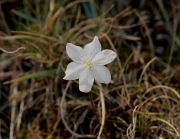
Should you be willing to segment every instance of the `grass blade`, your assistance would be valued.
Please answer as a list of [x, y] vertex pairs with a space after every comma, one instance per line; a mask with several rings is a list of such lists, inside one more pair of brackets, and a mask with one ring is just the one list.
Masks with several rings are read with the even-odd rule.
[[[9, 81], [4, 82], [3, 84], [7, 84], [15, 82], [29, 79], [41, 77], [51, 76], [56, 74], [57, 70], [58, 69], [53, 69], [51, 70], [46, 70], [34, 73], [23, 76], [15, 79], [13, 79]], [[61, 70], [60, 73], [62, 72]]]
[[42, 23], [38, 20], [36, 18], [30, 17], [30, 16], [18, 11], [13, 9], [12, 12], [17, 16], [21, 18], [34, 23], [41, 24], [42, 26]]

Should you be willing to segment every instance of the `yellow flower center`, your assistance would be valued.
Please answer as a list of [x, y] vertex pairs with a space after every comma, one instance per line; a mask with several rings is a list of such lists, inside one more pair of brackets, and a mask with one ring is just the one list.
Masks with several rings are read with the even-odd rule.
[[87, 60], [85, 63], [87, 67], [91, 68], [92, 66], [93, 65], [91, 60]]

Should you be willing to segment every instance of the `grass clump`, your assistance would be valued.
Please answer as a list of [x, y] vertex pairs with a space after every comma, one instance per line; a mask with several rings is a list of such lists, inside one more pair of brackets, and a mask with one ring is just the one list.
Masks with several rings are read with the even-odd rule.
[[[179, 47], [179, 14], [178, 10], [180, 4], [178, 0], [173, 0], [170, 2], [158, 0], [149, 1], [145, 0], [139, 2], [122, 0], [121, 2], [116, 0], [104, 1], [77, 0], [75, 1], [65, 0], [61, 2], [52, 0], [48, 1], [42, 1], [24, 0], [20, 5], [17, 1], [6, 1], [0, 2], [1, 9], [0, 20], [0, 46], [4, 51], [0, 51], [0, 138], [7, 139], [11, 139], [16, 138], [20, 139], [61, 138], [79, 138], [78, 133], [84, 139], [88, 133], [90, 138], [96, 138], [100, 128], [93, 112], [90, 100], [88, 95], [80, 92], [78, 88], [78, 81], [74, 81], [68, 82], [63, 79], [65, 69], [70, 60], [66, 54], [65, 47], [68, 42], [81, 46], [91, 42], [94, 36], [98, 36], [104, 50], [105, 49], [110, 49], [116, 52], [118, 56], [114, 62], [108, 65], [108, 69], [110, 69], [112, 78], [111, 83], [106, 85], [93, 84], [92, 97], [100, 119], [102, 118], [101, 110], [99, 90], [102, 90], [105, 98], [105, 106], [106, 108], [104, 129], [109, 139], [120, 138], [180, 138], [180, 124], [179, 120], [180, 104], [180, 68], [179, 64], [180, 60]], [[26, 49], [10, 54], [8, 53], [22, 47]], [[62, 118], [67, 122], [68, 129], [64, 125]], [[64, 98], [63, 108], [61, 104], [63, 96]], [[105, 138], [103, 133], [101, 138]], [[69, 133], [70, 128], [73, 132]]]

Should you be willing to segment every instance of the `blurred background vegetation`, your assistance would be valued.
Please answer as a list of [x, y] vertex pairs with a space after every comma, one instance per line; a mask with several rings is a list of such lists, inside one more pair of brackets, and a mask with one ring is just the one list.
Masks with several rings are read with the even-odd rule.
[[[0, 51], [0, 139], [57, 139], [78, 138], [66, 129], [61, 119], [60, 112], [60, 103], [63, 92], [67, 90], [64, 115], [69, 127], [75, 132], [82, 135], [86, 134], [97, 135], [99, 131], [99, 126], [94, 116], [88, 94], [81, 93], [78, 88], [78, 81], [73, 81], [67, 87], [67, 81], [63, 80], [64, 74], [67, 64], [71, 61], [66, 54], [65, 48], [67, 43], [71, 43], [82, 46], [92, 41], [94, 36], [98, 36], [103, 49], [111, 49], [117, 52], [119, 58], [107, 66], [111, 70], [112, 80], [109, 85], [102, 84], [105, 98], [106, 110], [106, 116], [104, 129], [109, 139], [146, 138], [162, 139], [173, 138], [180, 138], [180, 102], [179, 98], [180, 88], [180, 0], [176, 0], [77, 0], [0, 0], [0, 47], [7, 51], [13, 51], [21, 47], [25, 47], [25, 49], [11, 54]], [[99, 102], [99, 92], [98, 85], [94, 84], [92, 91], [95, 105], [97, 109], [100, 109]], [[105, 138], [103, 134], [101, 138]]]

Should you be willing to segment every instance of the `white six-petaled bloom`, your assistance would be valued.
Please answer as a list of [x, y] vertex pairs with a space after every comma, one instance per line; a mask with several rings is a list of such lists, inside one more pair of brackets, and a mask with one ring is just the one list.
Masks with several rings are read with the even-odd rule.
[[105, 65], [113, 61], [116, 57], [116, 53], [108, 49], [101, 51], [101, 45], [98, 39], [99, 38], [95, 36], [93, 41], [85, 46], [84, 49], [78, 46], [76, 46], [70, 43], [67, 44], [66, 49], [68, 55], [74, 62], [69, 63], [65, 72], [66, 74], [66, 76], [62, 79], [69, 80], [74, 80], [79, 78], [79, 87], [80, 91], [85, 92], [90, 92], [94, 81], [94, 79], [98, 81], [99, 82], [108, 84], [109, 83], [111, 79], [111, 75], [108, 69], [103, 65]]

